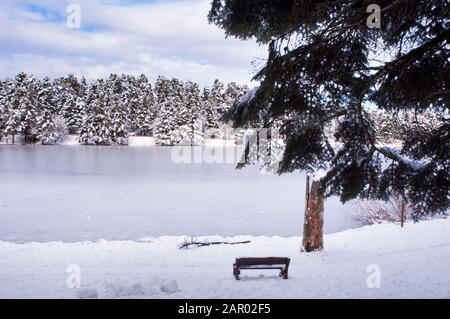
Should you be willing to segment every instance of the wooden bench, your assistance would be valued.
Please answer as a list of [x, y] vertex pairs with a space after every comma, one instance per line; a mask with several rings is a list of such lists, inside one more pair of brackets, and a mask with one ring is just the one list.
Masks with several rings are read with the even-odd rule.
[[236, 279], [236, 280], [240, 280], [239, 276], [242, 269], [280, 269], [280, 276], [284, 279], [288, 279], [288, 270], [290, 262], [290, 259], [285, 257], [265, 257], [263, 258], [237, 258], [233, 266], [233, 273]]

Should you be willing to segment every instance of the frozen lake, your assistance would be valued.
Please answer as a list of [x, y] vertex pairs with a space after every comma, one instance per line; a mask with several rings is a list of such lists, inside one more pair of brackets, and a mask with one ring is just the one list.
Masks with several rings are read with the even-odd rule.
[[[0, 146], [0, 241], [24, 242], [35, 241], [62, 241], [66, 242], [128, 239], [137, 240], [141, 238], [168, 235], [204, 236], [213, 235], [231, 236], [242, 235], [292, 236], [301, 234], [304, 210], [305, 176], [299, 173], [280, 176], [261, 174], [255, 166], [236, 171], [234, 164], [176, 164], [171, 159], [171, 148], [153, 147], [23, 146]], [[336, 198], [330, 198], [325, 203], [325, 233], [332, 233], [359, 226], [350, 214], [351, 205], [342, 206]]]

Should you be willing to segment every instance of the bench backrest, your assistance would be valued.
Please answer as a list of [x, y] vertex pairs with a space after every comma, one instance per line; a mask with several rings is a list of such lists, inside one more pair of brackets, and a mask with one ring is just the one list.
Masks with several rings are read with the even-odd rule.
[[237, 266], [243, 266], [264, 265], [279, 265], [283, 264], [285, 265], [289, 264], [290, 260], [289, 258], [281, 257], [264, 257], [262, 258], [237, 258], [235, 262]]

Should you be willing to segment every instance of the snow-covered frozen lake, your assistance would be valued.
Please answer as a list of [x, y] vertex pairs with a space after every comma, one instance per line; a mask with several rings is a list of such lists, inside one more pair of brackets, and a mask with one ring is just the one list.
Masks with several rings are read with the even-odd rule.
[[[20, 146], [0, 146], [0, 241], [22, 242], [37, 241], [62, 241], [67, 242], [107, 240], [138, 240], [144, 237], [154, 237], [164, 235], [208, 236], [213, 235], [230, 236], [241, 235], [292, 236], [301, 234], [304, 210], [305, 177], [302, 173], [281, 176], [261, 174], [255, 166], [236, 171], [234, 164], [176, 164], [171, 159], [171, 148], [158, 147]], [[359, 226], [350, 213], [352, 205], [342, 206], [336, 198], [327, 199], [325, 211], [325, 233], [332, 233]]]

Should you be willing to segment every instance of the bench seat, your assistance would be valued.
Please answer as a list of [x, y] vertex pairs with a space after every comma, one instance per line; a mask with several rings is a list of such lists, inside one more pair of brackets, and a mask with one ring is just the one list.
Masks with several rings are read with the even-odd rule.
[[244, 258], [237, 258], [233, 266], [233, 273], [236, 279], [239, 280], [240, 270], [243, 269], [253, 269], [257, 270], [264, 269], [280, 269], [280, 276], [284, 279], [288, 279], [288, 270], [290, 262], [290, 259], [286, 257], [246, 257]]

